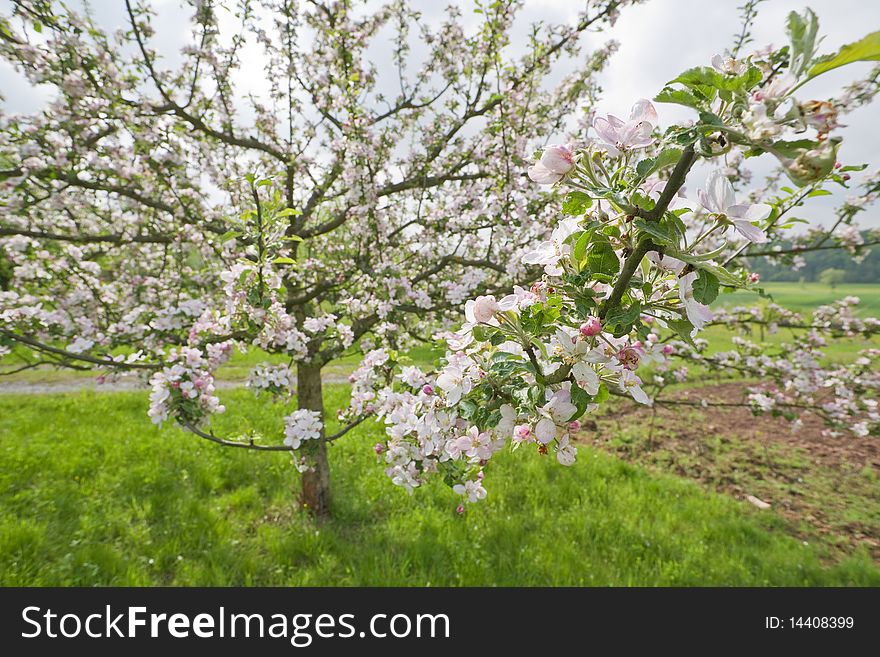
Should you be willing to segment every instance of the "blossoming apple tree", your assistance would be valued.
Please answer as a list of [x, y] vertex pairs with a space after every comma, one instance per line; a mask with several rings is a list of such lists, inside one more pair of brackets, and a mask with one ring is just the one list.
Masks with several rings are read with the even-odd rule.
[[[664, 394], [666, 387], [687, 377], [687, 367], [766, 377], [743, 404], [797, 421], [800, 412], [820, 413], [834, 431], [877, 432], [878, 349], [867, 349], [851, 364], [828, 364], [821, 350], [829, 338], [876, 334], [880, 322], [855, 315], [853, 298], [803, 317], [778, 307], [709, 309], [721, 291], [760, 286], [747, 267], [751, 257], [795, 262], [806, 251], [829, 248], [865, 249], [854, 219], [876, 197], [880, 181], [869, 175], [829, 228], [804, 231], [782, 245], [804, 200], [851, 181], [858, 168], [837, 163], [839, 115], [874, 98], [877, 70], [829, 100], [804, 99], [810, 79], [851, 62], [880, 59], [880, 33], [821, 57], [813, 13], [789, 16], [787, 47], [745, 54], [751, 9], [734, 50], [677, 76], [653, 100], [693, 109], [693, 121], [662, 127], [653, 102], [638, 99], [627, 116], [592, 116], [583, 126], [569, 124], [609, 51], [600, 51], [552, 91], [541, 83], [554, 60], [574, 52], [578, 34], [611, 21], [620, 3], [593, 4], [575, 27], [535, 28], [524, 59], [505, 54], [517, 2], [478, 3], [479, 29], [469, 33], [454, 9], [434, 28], [401, 1], [373, 13], [351, 3], [240, 3], [233, 36], [223, 33], [213, 2], [194, 2], [194, 39], [172, 71], [151, 47], [150, 13], [128, 2], [129, 26], [109, 36], [87, 16], [52, 10], [46, 2], [19, 2], [0, 30], [3, 55], [38, 83], [54, 86], [59, 96], [40, 115], [5, 117], [2, 132], [5, 276], [1, 310], [3, 343], [28, 367], [43, 363], [151, 374], [153, 421], [174, 420], [200, 437], [230, 446], [292, 452], [303, 475], [303, 499], [315, 513], [326, 513], [330, 499], [327, 445], [373, 414], [383, 419], [389, 439], [375, 448], [394, 483], [412, 490], [437, 474], [468, 502], [485, 498], [484, 472], [500, 449], [529, 447], [568, 466], [577, 458], [572, 436], [582, 417], [616, 394], [654, 405], [690, 403]], [[215, 389], [215, 372], [237, 347], [259, 348], [289, 360], [257, 366], [249, 385], [277, 400], [298, 394], [299, 410], [279, 415], [278, 440], [217, 436], [209, 417], [224, 410]], [[325, 432], [320, 370], [329, 360], [358, 348], [365, 351], [339, 431]], [[232, 82], [253, 42], [266, 54], [268, 97], [251, 94], [244, 105]], [[437, 328], [447, 354], [433, 372], [400, 363], [395, 350]], [[389, 65], [400, 79], [399, 90], [384, 94], [368, 48], [388, 31], [394, 45]], [[747, 163], [754, 157], [776, 158], [786, 179], [749, 192]], [[710, 352], [699, 332], [717, 323], [745, 331], [730, 351]], [[772, 347], [754, 340], [751, 328], [791, 331], [792, 339]], [[572, 144], [546, 146], [530, 164], [527, 149], [568, 128]], [[407, 67], [415, 32], [430, 54], [416, 73]], [[697, 160], [712, 170], [693, 195], [684, 187]], [[464, 303], [465, 325], [444, 323]]]
[[[880, 59], [880, 31], [831, 54], [818, 56], [818, 22], [811, 10], [787, 17], [788, 46], [745, 54], [743, 50], [757, 3], [747, 3], [745, 26], [733, 51], [682, 73], [657, 94], [653, 102], [680, 104], [692, 110], [694, 120], [663, 128], [652, 101], [637, 100], [627, 116], [594, 116], [591, 133], [575, 135], [576, 143], [544, 147], [527, 173], [535, 183], [565, 191], [558, 223], [547, 240], [530, 245], [521, 260], [540, 269], [532, 286], [511, 288], [506, 295], [483, 294], [465, 304], [465, 324], [443, 335], [449, 350], [437, 372], [405, 371], [394, 386], [374, 392], [367, 373], [355, 385], [355, 398], [380, 399], [378, 410], [387, 426], [388, 440], [378, 447], [393, 482], [412, 491], [432, 475], [441, 476], [465, 501], [476, 502], [488, 495], [482, 481], [494, 454], [505, 449], [531, 449], [571, 466], [577, 456], [573, 438], [583, 417], [615, 395], [648, 405], [750, 406], [755, 413], [782, 415], [798, 426], [802, 412], [812, 412], [825, 419], [831, 432], [880, 435], [880, 348], [865, 348], [848, 364], [837, 363], [822, 350], [832, 338], [867, 338], [880, 332], [880, 320], [856, 315], [857, 298], [845, 298], [806, 317], [777, 306], [709, 308], [720, 293], [740, 289], [761, 291], [758, 277], [749, 271], [749, 261], [763, 256], [791, 264], [811, 249], [844, 248], [859, 256], [867, 245], [854, 219], [880, 192], [880, 171], [863, 177], [859, 191], [843, 204], [830, 227], [811, 226], [782, 246], [798, 221], [793, 215], [805, 200], [853, 183], [851, 176], [864, 166], [845, 166], [838, 161], [838, 117], [876, 95], [878, 69], [846, 88], [838, 98], [817, 101], [801, 95], [815, 77], [855, 61]], [[663, 393], [670, 385], [688, 379], [688, 368], [764, 378], [744, 399], [689, 401]], [[748, 160], [775, 157], [785, 180], [748, 192]], [[738, 331], [732, 349], [712, 352], [700, 332], [718, 324]], [[708, 165], [709, 173], [693, 193], [684, 191], [698, 160]], [[755, 335], [783, 330], [792, 337], [770, 345]]]
[[[125, 22], [109, 32], [88, 7], [44, 0], [16, 0], [9, 15], [0, 15], [0, 56], [51, 97], [41, 112], [0, 116], [0, 346], [12, 371], [44, 365], [97, 370], [110, 378], [127, 372], [148, 376], [152, 386], [150, 415], [157, 424], [170, 419], [206, 439], [234, 447], [292, 452], [302, 473], [303, 502], [317, 515], [328, 512], [330, 491], [327, 446], [375, 410], [362, 399], [337, 433], [325, 433], [321, 369], [334, 358], [367, 349], [364, 368], [390, 370], [395, 349], [434, 330], [470, 296], [495, 294], [529, 277], [519, 252], [546, 236], [555, 214], [555, 201], [530, 182], [524, 171], [534, 141], [548, 138], [597, 91], [593, 78], [614, 48], [613, 42], [589, 55], [580, 51], [582, 35], [609, 27], [626, 1], [588, 2], [574, 25], [526, 25], [526, 43], [510, 44], [523, 3], [519, 0], [474, 0], [463, 13], [459, 2], [429, 21], [407, 0], [380, 3], [351, 0], [242, 0], [234, 2], [191, 0], [191, 36], [180, 53], [161, 51], [149, 2], [121, 1]], [[295, 392], [299, 409], [280, 411], [277, 436], [217, 437], [208, 426], [211, 415], [225, 411], [215, 384], [215, 372], [238, 347], [284, 357], [256, 366], [249, 383], [255, 391], [286, 403]], [[568, 62], [569, 75], [549, 80], [547, 74]]]

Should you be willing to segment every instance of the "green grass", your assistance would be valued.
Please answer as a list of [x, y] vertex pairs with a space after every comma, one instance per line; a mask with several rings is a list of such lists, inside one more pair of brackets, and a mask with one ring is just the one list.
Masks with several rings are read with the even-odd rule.
[[[805, 314], [805, 320], [816, 307], [829, 304], [850, 295], [860, 297], [859, 314], [865, 316], [880, 316], [880, 284], [842, 284], [833, 289], [826, 285], [815, 283], [770, 282], [760, 285], [771, 297], [774, 302], [786, 308]], [[739, 305], [752, 305], [763, 302], [760, 296], [755, 292], [738, 291], [731, 294], [725, 294], [719, 297], [719, 302], [726, 306]]]
[[[801, 283], [771, 282], [763, 286], [771, 299], [761, 298], [757, 293], [742, 291], [719, 295], [714, 307], [750, 306], [767, 304], [770, 300], [790, 310], [801, 313], [805, 322], [809, 322], [813, 310], [821, 305], [827, 305], [846, 296], [858, 296], [861, 302], [856, 312], [860, 316], [880, 316], [880, 284], [843, 284], [832, 290], [827, 286], [816, 283]], [[880, 337], [875, 336], [870, 339], [860, 337], [832, 340], [824, 349], [830, 361], [845, 362], [854, 360], [858, 351], [869, 347], [880, 348]], [[731, 349], [734, 333], [722, 326], [713, 326], [701, 332], [698, 336], [709, 341], [709, 354]], [[782, 328], [773, 335], [757, 326], [752, 334], [746, 337], [756, 342], [777, 345], [783, 342], [792, 342], [796, 335], [802, 335], [804, 331]]]
[[[568, 469], [524, 450], [499, 456], [488, 472], [489, 498], [460, 517], [453, 512], [459, 498], [438, 482], [411, 496], [389, 483], [370, 448], [383, 434], [378, 424], [363, 427], [332, 447], [335, 517], [320, 524], [295, 508], [297, 476], [285, 454], [262, 454], [218, 447], [171, 428], [156, 429], [148, 423], [144, 393], [0, 396], [0, 585], [821, 585], [880, 585], [880, 569], [861, 554], [833, 564], [821, 547], [794, 539], [783, 519], [674, 477], [651, 472], [582, 446], [577, 466]], [[217, 432], [234, 433], [251, 417], [258, 427], [278, 429], [283, 408], [257, 403], [246, 390], [224, 394], [234, 412], [217, 419]], [[348, 393], [344, 386], [329, 386], [328, 408], [342, 406]]]

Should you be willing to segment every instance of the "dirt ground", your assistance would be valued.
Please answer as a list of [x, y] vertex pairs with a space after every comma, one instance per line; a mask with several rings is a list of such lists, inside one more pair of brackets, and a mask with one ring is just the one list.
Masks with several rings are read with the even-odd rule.
[[[875, 560], [880, 560], [880, 441], [877, 437], [829, 436], [823, 433], [825, 426], [819, 418], [806, 414], [801, 428], [794, 431], [787, 420], [766, 415], [755, 417], [748, 408], [659, 407], [652, 409], [622, 400], [595, 417], [595, 421], [585, 423], [577, 439], [611, 452], [627, 460], [699, 481], [711, 488], [760, 507], [760, 501], [770, 505], [764, 512], [781, 514], [789, 521], [793, 533], [803, 540], [826, 542], [833, 551], [867, 550]], [[741, 382], [712, 385], [680, 392], [677, 399], [729, 401], [744, 399], [744, 386]]]

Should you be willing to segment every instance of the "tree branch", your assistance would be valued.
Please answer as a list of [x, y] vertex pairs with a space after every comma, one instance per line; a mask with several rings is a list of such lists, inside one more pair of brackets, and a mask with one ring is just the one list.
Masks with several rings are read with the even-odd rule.
[[[684, 184], [687, 175], [696, 160], [696, 156], [693, 144], [689, 144], [684, 150], [676, 166], [665, 185], [662, 193], [654, 207], [644, 217], [649, 221], [657, 221], [663, 216], [674, 196]], [[649, 238], [640, 241], [633, 251], [626, 259], [622, 270], [608, 298], [602, 306], [598, 316], [603, 319], [609, 310], [619, 304], [623, 295], [628, 288], [630, 282], [645, 255], [650, 251], [657, 248]]]
[[87, 362], [111, 368], [126, 369], [144, 369], [153, 370], [162, 368], [163, 364], [143, 363], [129, 363], [97, 358], [83, 354], [79, 354], [68, 351], [42, 343], [31, 337], [15, 333], [4, 328], [0, 327], [0, 334], [18, 342], [25, 344], [41, 352], [55, 354], [69, 359]]

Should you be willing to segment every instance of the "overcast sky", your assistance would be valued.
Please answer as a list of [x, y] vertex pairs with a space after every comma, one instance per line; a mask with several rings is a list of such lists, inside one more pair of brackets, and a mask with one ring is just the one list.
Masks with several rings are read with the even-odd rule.
[[[722, 51], [731, 44], [733, 33], [739, 29], [738, 8], [741, 0], [648, 0], [645, 4], [624, 9], [613, 31], [587, 35], [587, 46], [597, 46], [610, 39], [619, 41], [619, 49], [600, 78], [603, 90], [599, 111], [624, 115], [636, 99], [653, 96], [670, 79], [686, 68], [706, 64], [713, 53]], [[760, 47], [769, 43], [784, 44], [784, 19], [789, 11], [812, 7], [820, 17], [820, 33], [827, 35], [819, 52], [830, 52], [871, 32], [880, 29], [880, 2], [864, 0], [815, 0], [804, 2], [770, 0], [764, 4], [753, 31], [755, 39], [750, 47]], [[880, 167], [880, 131], [877, 127], [878, 111], [875, 104], [846, 116], [840, 159], [847, 163], [868, 163], [871, 170]], [[0, 62], [0, 86], [7, 112], [30, 112], [40, 108], [47, 93], [34, 90], [4, 62]], [[543, 20], [548, 23], [573, 20], [583, 4], [580, 0], [527, 0], [524, 20]], [[169, 45], [186, 37], [188, 26], [177, 0], [152, 0], [161, 13], [154, 25], [163, 42]], [[865, 75], [871, 68], [871, 63], [859, 63], [822, 76], [802, 89], [801, 94], [821, 99], [831, 96], [846, 82]], [[124, 0], [92, 0], [91, 5], [108, 27], [117, 27], [124, 18]], [[801, 213], [813, 221], [828, 221], [833, 207], [850, 193], [844, 190], [835, 196], [818, 198]], [[657, 105], [662, 126], [688, 115], [689, 109], [674, 105]], [[448, 3], [435, 0], [414, 0], [429, 16]], [[868, 211], [861, 220], [863, 226], [880, 226], [880, 213]], [[0, 0], [0, 10], [8, 14], [11, 2]], [[470, 6], [470, 0], [463, 0], [462, 6]]]

